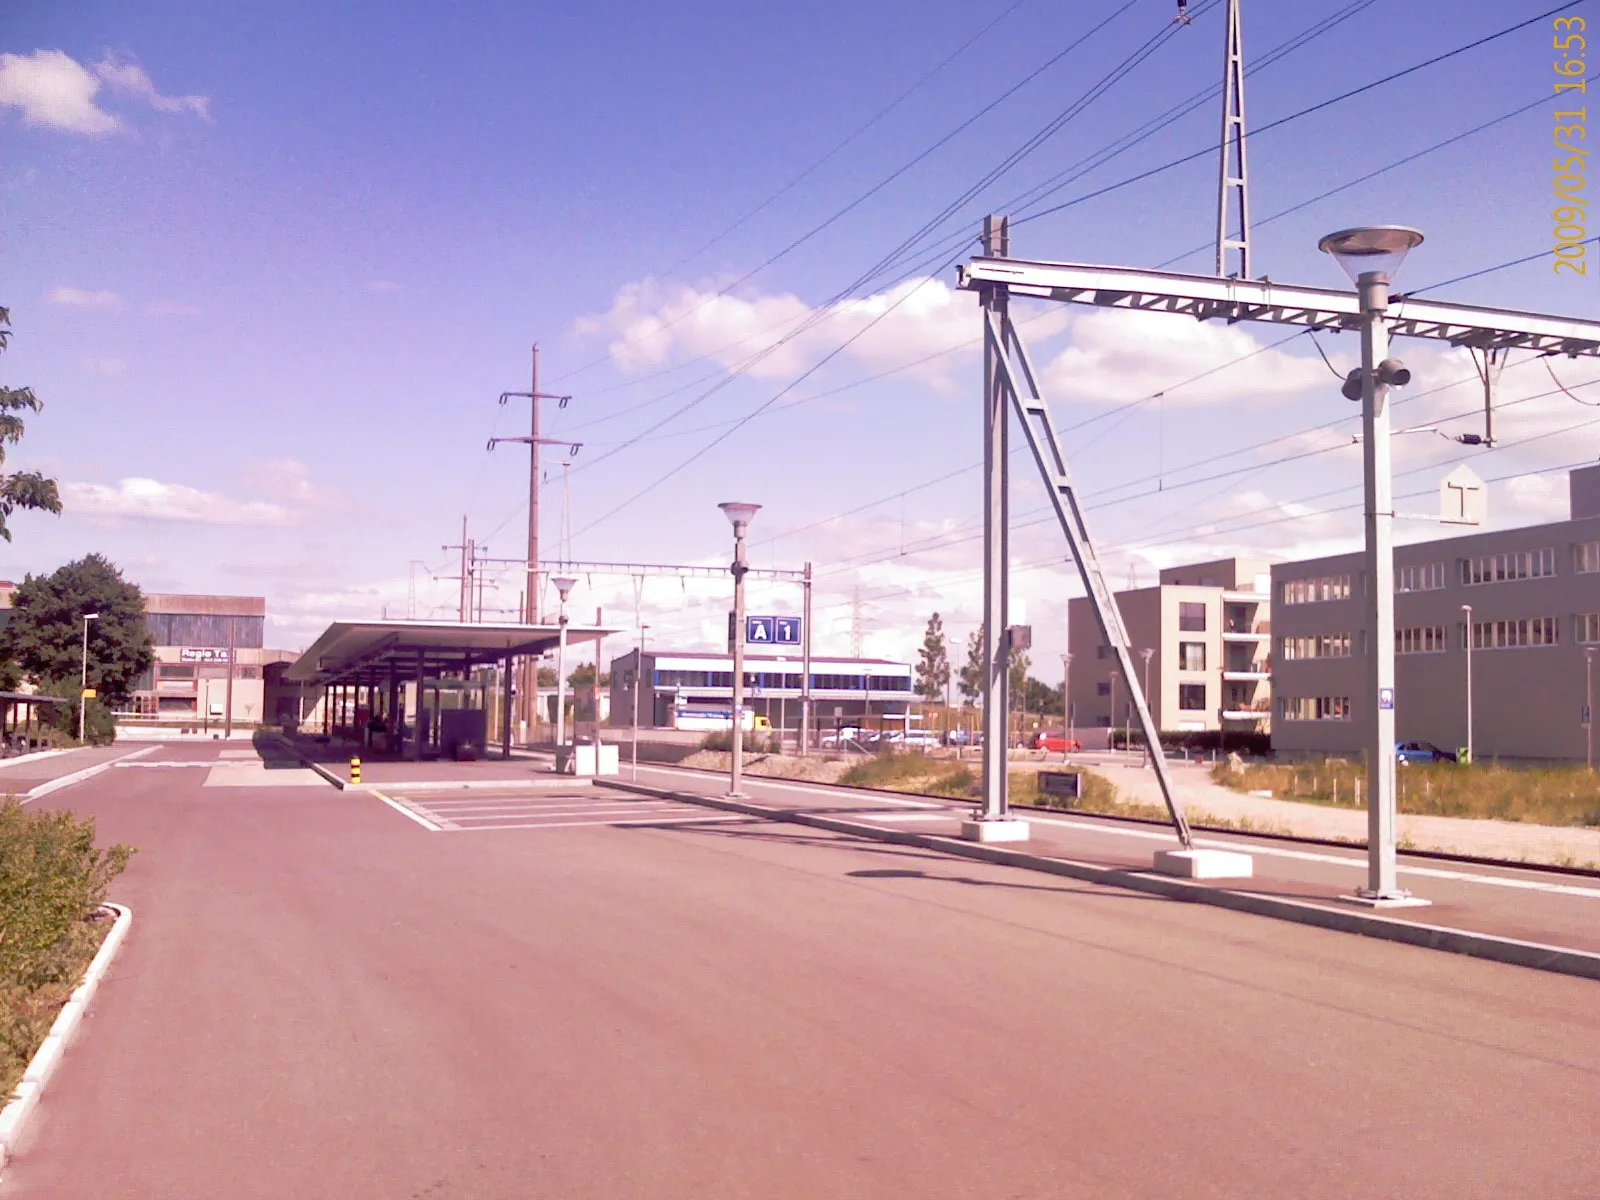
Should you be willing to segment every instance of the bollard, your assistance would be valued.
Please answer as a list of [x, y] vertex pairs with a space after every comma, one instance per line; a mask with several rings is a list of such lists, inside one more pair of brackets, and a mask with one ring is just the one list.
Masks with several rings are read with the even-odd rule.
[[361, 783], [361, 760], [357, 757], [351, 757], [349, 767], [349, 782], [353, 784], [357, 784]]

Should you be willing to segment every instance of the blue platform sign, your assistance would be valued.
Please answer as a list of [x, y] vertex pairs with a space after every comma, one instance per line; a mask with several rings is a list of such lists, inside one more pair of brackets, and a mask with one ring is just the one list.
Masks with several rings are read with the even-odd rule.
[[769, 616], [746, 616], [746, 644], [774, 644], [774, 618]]
[[775, 643], [782, 645], [798, 645], [801, 641], [801, 620], [793, 617], [774, 617]]

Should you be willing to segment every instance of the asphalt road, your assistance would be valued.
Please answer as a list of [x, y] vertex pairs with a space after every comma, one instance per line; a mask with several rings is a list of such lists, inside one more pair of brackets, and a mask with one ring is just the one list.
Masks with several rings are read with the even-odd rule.
[[[36, 802], [96, 814], [103, 837], [141, 848], [114, 895], [135, 909], [133, 931], [0, 1187], [0, 1196], [47, 1199], [432, 1198], [1211, 1197], [1593, 1197], [1600, 1193], [1600, 996], [1595, 984], [759, 821], [619, 827], [601, 823], [434, 833], [372, 795], [309, 787], [202, 787], [206, 770], [116, 770]], [[200, 747], [157, 751], [160, 758], [216, 754]]]

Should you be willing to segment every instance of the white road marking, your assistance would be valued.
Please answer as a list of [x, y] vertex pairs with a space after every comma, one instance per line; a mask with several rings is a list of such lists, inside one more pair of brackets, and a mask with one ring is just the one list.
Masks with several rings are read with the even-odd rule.
[[429, 830], [435, 832], [444, 831], [445, 827], [436, 823], [410, 807], [374, 789], [369, 789], [369, 794], [379, 799], [384, 803]]
[[[1485, 875], [1447, 869], [1402, 865], [1397, 868], [1400, 873], [1508, 888], [1600, 899], [1600, 889], [1595, 888]], [[1236, 841], [1196, 838], [1195, 845], [1246, 851], [1252, 854], [1337, 865], [1364, 871], [1368, 865], [1363, 851], [1356, 847], [1353, 853], [1362, 857], [1333, 855], [1249, 844], [1242, 846]], [[1120, 836], [1172, 842], [1173, 834], [1108, 826], [1085, 822], [1029, 815], [1025, 819], [1032, 823], [1061, 826]]]
[[864, 819], [878, 821], [904, 822], [927, 821], [946, 821], [959, 819], [959, 815], [955, 813], [867, 813], [855, 814]]
[[626, 821], [609, 820], [604, 821], [538, 822], [520, 825], [474, 826], [465, 826], [456, 831], [465, 832], [507, 829], [540, 829], [607, 826], [615, 828], [705, 823], [747, 820], [752, 819], [741, 814], [682, 817], [662, 817], [648, 820]]
[[[534, 817], [601, 816], [624, 816], [637, 813], [683, 811], [686, 806], [669, 804], [655, 805], [636, 805], [625, 808], [583, 808], [551, 810], [534, 810], [522, 808], [477, 811], [470, 813], [453, 812], [448, 815], [449, 820], [459, 822], [501, 819], [518, 819]], [[439, 818], [446, 815], [435, 813]]]
[[[745, 775], [744, 782], [749, 785], [837, 797], [843, 788], [811, 785], [761, 776]], [[936, 801], [902, 799], [869, 793], [866, 797], [868, 801], [892, 806], [921, 809], [941, 808], [946, 806]], [[640, 770], [691, 776], [704, 779], [705, 773], [677, 768], [641, 765]]]

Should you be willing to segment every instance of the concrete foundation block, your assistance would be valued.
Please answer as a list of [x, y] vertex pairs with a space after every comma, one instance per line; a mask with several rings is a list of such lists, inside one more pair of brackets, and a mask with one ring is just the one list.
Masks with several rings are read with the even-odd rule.
[[1028, 822], [1023, 819], [977, 819], [962, 821], [961, 834], [962, 839], [984, 843], [1009, 842], [1021, 842], [1029, 840], [1030, 832]]
[[1253, 876], [1253, 860], [1248, 854], [1208, 848], [1202, 849], [1160, 850], [1154, 855], [1153, 870], [1162, 873], [1190, 879], [1218, 879], [1249, 878]]
[[1406, 893], [1387, 895], [1378, 895], [1358, 893], [1353, 895], [1343, 895], [1338, 898], [1345, 902], [1376, 909], [1408, 908], [1430, 906], [1432, 902], [1427, 899]]

